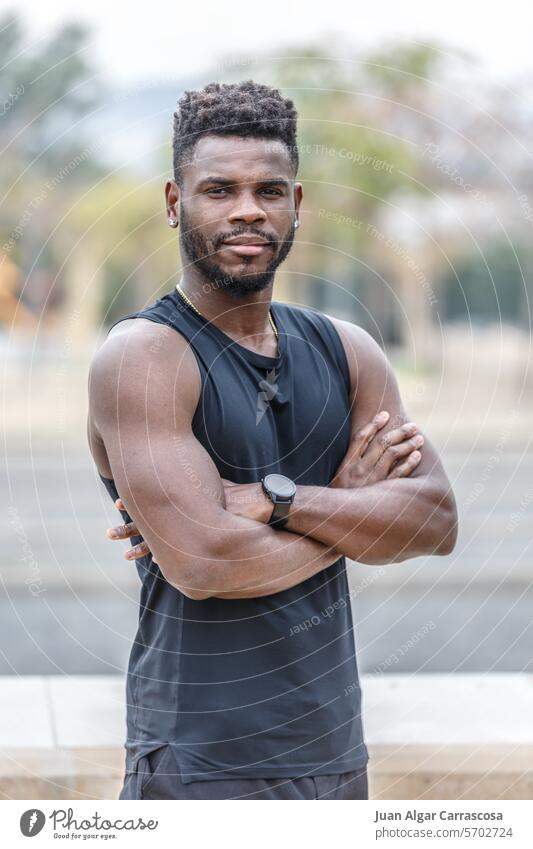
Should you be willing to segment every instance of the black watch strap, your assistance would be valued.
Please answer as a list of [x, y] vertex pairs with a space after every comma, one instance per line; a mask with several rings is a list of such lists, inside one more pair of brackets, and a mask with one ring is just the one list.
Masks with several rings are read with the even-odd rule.
[[273, 505], [273, 510], [270, 518], [268, 524], [276, 529], [281, 530], [285, 527], [288, 521], [289, 512], [291, 505], [291, 501], [276, 501]]

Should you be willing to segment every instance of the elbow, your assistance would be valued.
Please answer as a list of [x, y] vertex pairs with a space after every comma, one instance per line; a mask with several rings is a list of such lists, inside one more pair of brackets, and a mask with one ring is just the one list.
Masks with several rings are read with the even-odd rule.
[[409, 542], [403, 545], [401, 551], [387, 562], [399, 563], [414, 557], [427, 555], [444, 556], [451, 554], [455, 548], [458, 536], [458, 514], [455, 500], [452, 490], [450, 488], [439, 497], [438, 504], [432, 507], [430, 516], [419, 533], [414, 531]]
[[204, 561], [192, 562], [193, 558], [189, 559], [187, 564], [179, 564], [174, 556], [171, 563], [167, 563], [158, 560], [157, 564], [163, 576], [168, 583], [188, 598], [192, 600], [199, 601], [209, 598], [214, 594], [208, 589], [208, 570]]
[[166, 557], [157, 560], [160, 569], [165, 579], [185, 596], [193, 600], [201, 601], [213, 597], [221, 597], [225, 594], [235, 592], [242, 589], [235, 573], [239, 563], [228, 558], [228, 547], [222, 538], [216, 536], [207, 540], [198, 541], [197, 552], [186, 556], [173, 549], [166, 552]]
[[[157, 560], [160, 569], [165, 579], [174, 587], [191, 600], [200, 601], [213, 597], [218, 597], [220, 593], [225, 593], [234, 589], [229, 578], [231, 562], [227, 558], [227, 551], [217, 536], [210, 539], [198, 540], [195, 546], [196, 552], [179, 552], [174, 548], [165, 552], [165, 556]], [[192, 542], [189, 548], [193, 547]]]
[[458, 537], [458, 514], [455, 499], [450, 488], [447, 493], [438, 511], [438, 527], [436, 533], [436, 546], [434, 553], [441, 556], [449, 555], [455, 549]]
[[170, 579], [165, 575], [166, 580], [176, 589], [180, 591], [183, 595], [192, 600], [199, 601], [212, 597], [212, 593], [200, 582], [198, 580], [198, 576], [195, 576], [194, 579], [184, 577], [179, 575], [175, 575]]
[[435, 554], [442, 556], [448, 555], [452, 553], [456, 546], [458, 534], [458, 526], [457, 521], [455, 521], [440, 540], [437, 549], [435, 550]]
[[199, 601], [212, 597], [210, 592], [191, 588], [192, 587], [184, 587], [183, 585], [171, 584], [188, 598], [192, 600]]

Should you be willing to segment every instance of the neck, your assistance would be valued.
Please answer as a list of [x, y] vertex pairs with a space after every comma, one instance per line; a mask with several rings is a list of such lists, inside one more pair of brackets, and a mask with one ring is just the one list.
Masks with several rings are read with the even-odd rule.
[[269, 322], [269, 311], [272, 298], [273, 282], [260, 291], [244, 295], [237, 300], [223, 287], [210, 282], [193, 268], [188, 268], [182, 275], [178, 285], [201, 314], [218, 328], [241, 344], [247, 339], [259, 345], [264, 344], [266, 348], [271, 347], [271, 337], [275, 338]]

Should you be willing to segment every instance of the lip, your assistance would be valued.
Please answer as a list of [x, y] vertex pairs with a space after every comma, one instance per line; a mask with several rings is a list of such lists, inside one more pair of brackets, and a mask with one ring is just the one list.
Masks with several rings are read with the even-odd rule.
[[268, 244], [267, 240], [266, 240], [261, 237], [253, 235], [239, 235], [241, 236], [236, 236], [224, 241], [224, 244], [231, 245], [264, 245]]
[[266, 248], [270, 246], [270, 243], [260, 237], [252, 236], [238, 236], [223, 242], [224, 247], [229, 249], [239, 256], [259, 256]]

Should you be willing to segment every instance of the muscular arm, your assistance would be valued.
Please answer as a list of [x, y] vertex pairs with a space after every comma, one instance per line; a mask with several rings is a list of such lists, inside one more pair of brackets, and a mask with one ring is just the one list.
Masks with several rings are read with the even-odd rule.
[[[457, 517], [455, 501], [450, 484], [433, 446], [425, 437], [421, 461], [411, 476], [390, 480], [383, 480], [363, 488], [345, 488], [298, 486], [294, 503], [290, 511], [287, 529], [308, 535], [326, 544], [335, 544], [338, 550], [353, 560], [372, 565], [400, 561], [423, 554], [446, 554], [454, 549], [457, 533]], [[395, 376], [386, 357], [377, 344], [364, 330], [347, 322], [332, 319], [342, 338], [350, 369], [352, 389], [351, 437], [380, 410], [386, 410], [391, 414], [388, 423], [376, 438], [382, 441], [392, 429], [407, 421]]]
[[224, 598], [256, 597], [271, 594], [296, 585], [335, 562], [341, 554], [331, 545], [287, 531], [279, 532], [256, 520], [231, 513], [225, 509], [224, 487], [215, 464], [193, 434], [191, 424], [200, 393], [200, 375], [194, 355], [184, 338], [163, 326], [139, 319], [110, 335], [94, 359], [89, 380], [90, 431], [103, 443], [115, 484], [129, 514], [135, 522], [167, 581], [191, 598], [201, 599], [213, 596]]

